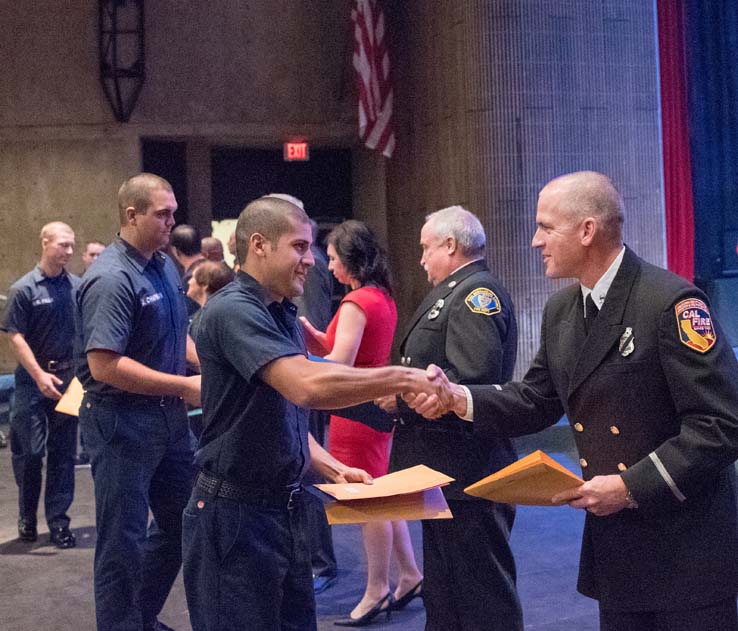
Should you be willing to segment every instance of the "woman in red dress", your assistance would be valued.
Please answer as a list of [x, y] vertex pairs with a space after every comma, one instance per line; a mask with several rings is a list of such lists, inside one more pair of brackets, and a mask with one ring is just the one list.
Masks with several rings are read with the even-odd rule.
[[[388, 365], [397, 319], [396, 307], [391, 295], [391, 281], [387, 257], [371, 230], [362, 222], [349, 220], [334, 228], [327, 238], [328, 266], [338, 281], [351, 287], [351, 291], [344, 297], [338, 310], [325, 333], [318, 331], [303, 318], [308, 349], [331, 360], [359, 367], [375, 367]], [[390, 609], [394, 598], [389, 588], [390, 557], [393, 553], [399, 567], [399, 576], [395, 594], [402, 595], [417, 589], [422, 581], [422, 576], [416, 564], [407, 525], [404, 521], [366, 523], [362, 529], [368, 572], [365, 593], [348, 618], [335, 622], [341, 626], [362, 626], [378, 615]], [[363, 468], [375, 477], [385, 475], [388, 470], [391, 433], [377, 431], [359, 422], [337, 416], [331, 416], [329, 434], [329, 452], [348, 466]]]

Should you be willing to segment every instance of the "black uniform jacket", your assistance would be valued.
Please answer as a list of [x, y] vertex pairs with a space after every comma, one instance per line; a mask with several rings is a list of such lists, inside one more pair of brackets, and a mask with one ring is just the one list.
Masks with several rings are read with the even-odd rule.
[[[483, 261], [476, 261], [454, 272], [430, 292], [413, 315], [400, 347], [403, 364], [425, 369], [431, 362], [441, 367], [453, 382], [465, 384], [504, 383], [511, 378], [517, 350], [517, 328], [513, 304], [507, 292], [491, 274]], [[435, 422], [426, 421], [400, 402], [400, 420], [396, 427], [391, 456], [391, 471], [422, 463], [457, 479], [443, 490], [448, 499], [475, 499], [463, 493], [464, 487], [513, 462], [517, 458], [508, 438], [499, 437], [482, 444], [474, 439], [473, 424], [450, 414]]]
[[[738, 582], [738, 540], [736, 528], [735, 472], [733, 462], [738, 455], [738, 368], [732, 351], [715, 322], [710, 323], [706, 296], [682, 278], [642, 261], [628, 249], [588, 337], [584, 331], [582, 298], [579, 284], [563, 289], [550, 298], [544, 310], [540, 348], [523, 381], [501, 388], [472, 386], [475, 434], [482, 438], [501, 434], [509, 436], [536, 432], [553, 423], [565, 412], [574, 431], [584, 478], [620, 473], [639, 506], [605, 517], [586, 515], [578, 588], [584, 594], [600, 600], [604, 608], [625, 611], [653, 611], [692, 608], [735, 595]], [[705, 309], [690, 312], [717, 335], [715, 341], [697, 335], [699, 350], [690, 347], [681, 333], [690, 326], [679, 321], [689, 303]]]

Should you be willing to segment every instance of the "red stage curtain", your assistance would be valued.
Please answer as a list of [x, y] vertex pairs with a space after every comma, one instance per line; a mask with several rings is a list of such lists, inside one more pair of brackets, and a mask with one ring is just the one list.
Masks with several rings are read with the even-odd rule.
[[666, 221], [667, 259], [668, 269], [692, 281], [694, 277], [694, 215], [688, 118], [684, 4], [682, 0], [657, 0], [662, 119], [664, 188]]

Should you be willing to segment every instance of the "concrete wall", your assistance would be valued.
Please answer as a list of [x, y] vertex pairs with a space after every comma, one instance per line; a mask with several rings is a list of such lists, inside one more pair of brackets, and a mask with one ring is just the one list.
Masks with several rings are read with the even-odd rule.
[[[177, 139], [187, 141], [190, 218], [200, 226], [210, 225], [209, 148], [220, 143], [277, 147], [291, 136], [305, 136], [315, 145], [350, 146], [354, 141], [354, 109], [350, 63], [350, 0], [271, 0], [267, 2], [182, 2], [162, 0], [146, 3], [146, 81], [129, 124], [117, 123], [98, 79], [98, 3], [77, 0], [61, 3], [40, 3], [22, 0], [0, 4], [0, 22], [3, 26], [3, 45], [0, 50], [0, 295], [37, 261], [39, 247], [37, 235], [42, 224], [53, 219], [65, 220], [75, 229], [80, 247], [88, 239], [111, 240], [117, 229], [115, 194], [122, 180], [141, 169], [141, 138]], [[14, 364], [4, 345], [0, 345], [0, 371]], [[71, 267], [80, 272], [81, 264], [77, 255]]]

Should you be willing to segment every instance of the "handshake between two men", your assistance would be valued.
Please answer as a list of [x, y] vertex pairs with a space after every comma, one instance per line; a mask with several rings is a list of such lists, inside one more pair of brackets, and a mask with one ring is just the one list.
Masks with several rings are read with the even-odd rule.
[[[435, 419], [451, 411], [461, 418], [467, 414], [467, 400], [465, 391], [462, 387], [449, 381], [448, 377], [441, 368], [431, 363], [426, 370], [427, 379], [432, 387], [430, 391], [404, 393], [402, 397], [406, 404], [417, 413], [429, 419]], [[378, 402], [382, 408], [387, 403]]]
[[[466, 393], [462, 387], [449, 381], [448, 377], [441, 368], [434, 364], [430, 364], [425, 371], [427, 383], [420, 385], [416, 389], [403, 392], [401, 396], [404, 402], [418, 414], [428, 419], [436, 419], [452, 411], [461, 418], [467, 413], [467, 404]], [[387, 412], [392, 413], [397, 412], [396, 397], [392, 395], [374, 399], [374, 403]]]

